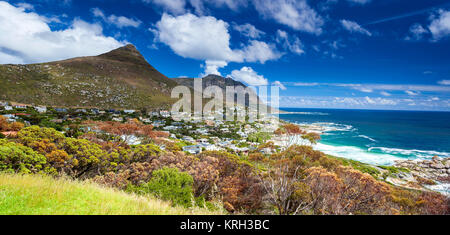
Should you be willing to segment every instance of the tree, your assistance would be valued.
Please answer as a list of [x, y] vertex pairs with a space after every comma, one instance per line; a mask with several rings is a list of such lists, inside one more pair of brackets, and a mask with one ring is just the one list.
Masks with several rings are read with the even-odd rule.
[[23, 145], [5, 141], [0, 141], [0, 171], [3, 171], [19, 173], [37, 173], [43, 170], [46, 163], [46, 158], [42, 155], [37, 153], [30, 148], [23, 146]]
[[43, 140], [45, 139], [49, 141], [49, 142], [56, 143], [56, 144], [62, 142], [65, 138], [65, 136], [60, 132], [59, 132], [52, 128], [42, 128], [38, 126], [30, 126], [32, 127], [27, 127], [18, 132], [18, 138], [20, 142], [27, 146], [34, 142], [38, 142]]
[[193, 178], [189, 174], [181, 172], [177, 169], [164, 167], [163, 169], [157, 170], [153, 172], [152, 177], [149, 182], [138, 186], [130, 186], [128, 190], [134, 192], [142, 194], [154, 194], [164, 200], [169, 200], [175, 205], [180, 205], [186, 207], [191, 207], [193, 203]]

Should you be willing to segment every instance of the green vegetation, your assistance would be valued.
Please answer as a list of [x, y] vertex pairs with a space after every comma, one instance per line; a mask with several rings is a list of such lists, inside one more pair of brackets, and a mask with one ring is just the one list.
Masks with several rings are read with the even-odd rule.
[[[26, 65], [0, 65], [0, 87], [2, 87], [1, 100], [11, 100], [21, 103], [43, 105], [73, 107], [94, 107], [134, 109], [169, 107], [174, 101], [170, 97], [170, 89], [176, 86], [176, 82], [169, 79], [150, 66], [134, 47], [130, 45], [106, 54], [94, 57], [86, 57], [50, 63]], [[52, 124], [44, 120], [43, 124], [48, 126]]]
[[354, 160], [341, 158], [332, 156], [331, 155], [327, 155], [327, 157], [339, 160], [343, 165], [347, 166], [351, 166], [351, 167], [364, 173], [367, 173], [371, 175], [376, 178], [379, 178], [381, 173], [379, 170], [372, 166], [368, 164], [362, 163]]
[[100, 186], [92, 183], [75, 181], [67, 179], [54, 179], [48, 176], [36, 175], [22, 175], [0, 174], [0, 214], [3, 215], [170, 215], [193, 214], [207, 214], [220, 213], [198, 208], [186, 209], [182, 207], [173, 207], [168, 203], [149, 196], [139, 196], [113, 189]]
[[192, 207], [193, 197], [193, 178], [189, 174], [180, 172], [179, 173], [178, 169], [170, 168], [165, 167], [165, 168], [153, 172], [153, 176], [150, 181], [144, 184], [138, 186], [134, 186], [130, 185], [128, 190], [139, 194], [153, 194], [164, 200], [171, 201], [175, 205], [183, 206], [187, 208]]

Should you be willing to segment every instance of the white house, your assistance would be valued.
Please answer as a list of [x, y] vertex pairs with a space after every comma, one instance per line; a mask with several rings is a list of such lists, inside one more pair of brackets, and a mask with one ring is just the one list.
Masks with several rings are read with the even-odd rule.
[[46, 113], [47, 112], [47, 108], [44, 106], [38, 106], [34, 107], [37, 112], [42, 113]]
[[133, 114], [137, 111], [133, 110], [124, 110], [124, 113], [129, 114]]

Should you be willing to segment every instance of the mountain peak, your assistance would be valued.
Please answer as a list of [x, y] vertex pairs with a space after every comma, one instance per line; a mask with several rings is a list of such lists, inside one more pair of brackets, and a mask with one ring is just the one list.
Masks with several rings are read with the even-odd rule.
[[127, 61], [131, 62], [132, 61], [136, 63], [142, 63], [147, 64], [147, 62], [143, 56], [137, 49], [133, 44], [128, 44], [128, 45], [121, 47], [101, 55], [99, 56], [101, 57], [113, 60], [123, 61]]

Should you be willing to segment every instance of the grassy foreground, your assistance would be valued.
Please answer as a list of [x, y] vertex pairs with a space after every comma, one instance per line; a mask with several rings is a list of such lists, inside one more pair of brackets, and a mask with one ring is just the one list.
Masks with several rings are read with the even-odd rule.
[[48, 176], [0, 174], [0, 214], [3, 215], [158, 215], [211, 214], [216, 213], [203, 209], [187, 209], [179, 207], [171, 207], [169, 203], [153, 198], [139, 196], [104, 187], [88, 182], [81, 182], [64, 179], [54, 179]]

